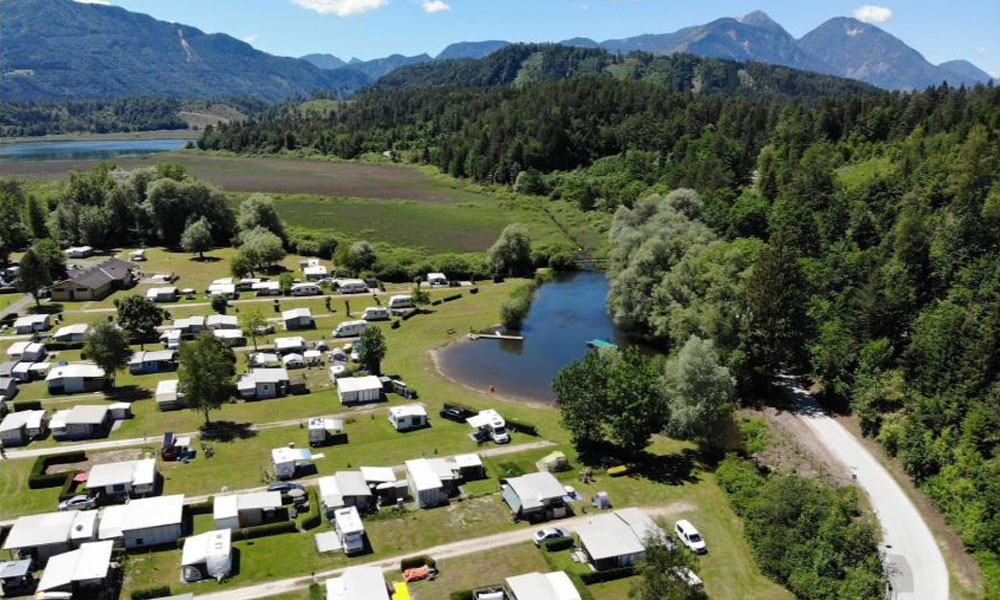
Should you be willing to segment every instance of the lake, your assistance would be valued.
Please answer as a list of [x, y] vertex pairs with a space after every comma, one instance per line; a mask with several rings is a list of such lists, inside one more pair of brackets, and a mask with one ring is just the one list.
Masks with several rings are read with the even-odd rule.
[[18, 143], [0, 145], [0, 160], [9, 161], [95, 160], [101, 160], [122, 157], [139, 157], [183, 148], [188, 141], [184, 139], [135, 139], [133, 140], [86, 140]]
[[605, 304], [609, 284], [604, 272], [585, 271], [559, 278], [539, 287], [523, 328], [524, 342], [486, 339], [459, 342], [442, 349], [438, 356], [438, 366], [446, 376], [472, 387], [485, 390], [492, 385], [499, 394], [542, 402], [554, 402], [551, 381], [563, 366], [584, 356], [589, 351], [585, 342], [592, 339], [609, 340], [619, 344], [628, 344], [625, 335], [614, 326]]

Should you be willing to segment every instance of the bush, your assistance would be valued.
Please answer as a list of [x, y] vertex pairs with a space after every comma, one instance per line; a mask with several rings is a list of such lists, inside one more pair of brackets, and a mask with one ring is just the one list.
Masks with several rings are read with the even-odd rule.
[[400, 570], [404, 571], [408, 569], [426, 566], [432, 568], [436, 568], [436, 560], [432, 557], [428, 555], [419, 555], [405, 558], [400, 561]]
[[193, 503], [186, 506], [191, 515], [212, 514], [214, 509], [214, 498], [210, 496], [209, 498], [201, 502]]
[[82, 348], [84, 344], [83, 342], [62, 342], [51, 340], [46, 340], [43, 344], [47, 352], [51, 352], [76, 349]]
[[130, 596], [132, 600], [148, 600], [150, 599], [164, 597], [172, 595], [171, 588], [167, 585], [162, 585], [132, 591]]
[[14, 402], [12, 406], [14, 412], [18, 412], [30, 410], [41, 410], [42, 408], [41, 402], [36, 400], [28, 400], [24, 401]]
[[271, 523], [245, 528], [232, 530], [232, 541], [246, 540], [286, 533], [293, 533], [298, 531], [295, 522], [291, 520]]
[[568, 536], [546, 540], [541, 545], [546, 552], [556, 552], [569, 549], [569, 548], [573, 547], [575, 542], [573, 537]]
[[449, 593], [449, 600], [474, 600], [474, 590], [460, 590]]
[[629, 577], [635, 574], [635, 569], [632, 565], [593, 572], [582, 573], [580, 576], [581, 581], [586, 585], [591, 585], [620, 579]]
[[514, 289], [509, 298], [503, 302], [500, 308], [500, 313], [501, 321], [505, 328], [513, 330], [520, 329], [530, 309], [534, 294], [539, 284], [537, 281], [533, 280]]
[[325, 593], [322, 586], [317, 583], [312, 583], [309, 587], [309, 596], [310, 600], [325, 600]]
[[472, 287], [469, 291], [470, 294], [478, 294], [479, 288], [477, 287]]
[[398, 329], [400, 326], [400, 320], [393, 320], [391, 326], [392, 329]]
[[454, 294], [446, 297], [441, 300], [444, 302], [448, 302], [456, 300], [461, 298], [463, 294], [459, 293], [458, 294]]
[[306, 514], [299, 517], [299, 528], [306, 531], [316, 528], [322, 523], [322, 518], [320, 504], [315, 487], [310, 487], [308, 491], [308, 500], [310, 508]]

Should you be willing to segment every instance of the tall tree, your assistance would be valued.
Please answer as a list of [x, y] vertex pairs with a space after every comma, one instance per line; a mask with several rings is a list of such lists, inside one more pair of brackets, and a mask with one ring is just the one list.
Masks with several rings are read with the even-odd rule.
[[253, 194], [239, 205], [236, 217], [236, 225], [239, 232], [250, 231], [258, 227], [263, 227], [285, 241], [286, 237], [283, 225], [276, 210], [272, 199], [268, 196], [261, 194]]
[[249, 267], [251, 273], [265, 269], [284, 258], [286, 254], [280, 238], [261, 226], [241, 234], [241, 244], [237, 253], [237, 260]]
[[207, 218], [203, 217], [201, 219], [191, 222], [185, 229], [181, 237], [181, 246], [186, 252], [197, 253], [200, 259], [204, 260], [204, 252], [210, 250], [213, 244], [213, 240], [211, 231]]
[[671, 418], [668, 430], [678, 437], [693, 440], [713, 448], [724, 448], [732, 429], [732, 416], [735, 406], [735, 381], [727, 368], [719, 364], [717, 352], [711, 340], [704, 340], [692, 335], [678, 353], [666, 363], [665, 380], [668, 391]]
[[166, 311], [152, 301], [140, 295], [132, 294], [120, 299], [116, 299], [114, 303], [117, 313], [117, 321], [120, 327], [128, 332], [132, 340], [138, 341], [142, 344], [155, 338], [157, 333], [157, 329], [163, 322], [166, 317]]
[[105, 371], [106, 376], [110, 378], [113, 388], [115, 384], [116, 373], [127, 365], [132, 355], [127, 333], [109, 321], [101, 321], [92, 327], [87, 337], [83, 350], [86, 356]]
[[561, 369], [554, 379], [552, 386], [560, 411], [563, 426], [570, 432], [573, 442], [579, 447], [587, 447], [603, 441], [605, 424], [603, 418], [605, 412], [604, 387], [610, 367], [610, 362], [604, 351], [587, 352], [582, 361], [575, 361]]
[[48, 212], [41, 199], [30, 195], [27, 199], [24, 210], [24, 225], [26, 229], [26, 233], [33, 239], [47, 238], [51, 236], [46, 220]]
[[211, 426], [210, 413], [231, 400], [234, 390], [235, 360], [231, 351], [208, 331], [181, 346], [178, 375], [180, 391], [185, 394], [185, 401], [189, 407], [203, 413], [206, 428]]
[[359, 338], [359, 342], [361, 346], [359, 353], [359, 362], [370, 372], [377, 375], [381, 375], [381, 364], [387, 352], [387, 345], [384, 335], [379, 327], [375, 326], [368, 326], [362, 333]]
[[497, 240], [487, 251], [488, 260], [495, 275], [507, 276], [527, 273], [531, 271], [533, 264], [532, 257], [531, 239], [526, 229], [521, 224], [511, 224], [506, 226]]
[[644, 554], [637, 566], [638, 576], [629, 588], [628, 596], [630, 600], [704, 600], [708, 598], [701, 588], [690, 585], [679, 576], [679, 571], [683, 569], [694, 571], [695, 563], [687, 551], [668, 546], [666, 535], [649, 534], [644, 541]]
[[267, 326], [267, 322], [262, 311], [257, 308], [248, 308], [240, 313], [239, 317], [240, 328], [244, 334], [250, 336], [253, 342], [255, 352], [258, 348], [257, 341], [257, 337], [263, 334]]
[[56, 281], [66, 277], [65, 257], [53, 241], [49, 239], [42, 239], [35, 242], [25, 253], [22, 257], [18, 274], [17, 286], [20, 291], [31, 294], [35, 300], [36, 306], [40, 306], [40, 292]]

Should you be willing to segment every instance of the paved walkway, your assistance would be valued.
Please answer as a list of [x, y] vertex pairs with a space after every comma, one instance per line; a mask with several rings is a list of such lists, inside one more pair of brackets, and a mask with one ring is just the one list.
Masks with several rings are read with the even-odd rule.
[[[257, 297], [240, 300], [230, 300], [228, 304], [233, 305], [260, 303], [273, 303], [276, 299], [280, 302], [299, 300], [321, 300], [325, 298], [349, 300], [367, 300], [375, 296], [386, 296], [405, 292], [394, 291], [369, 290], [369, 293], [343, 294], [332, 294], [305, 296], [271, 296]], [[160, 306], [166, 309], [193, 308], [211, 308], [211, 302], [205, 302], [174, 302], [160, 303]], [[115, 312], [117, 308], [113, 307], [87, 308], [64, 310], [63, 314], [85, 314]]]
[[0, 318], [13, 313], [20, 313], [26, 306], [32, 302], [32, 297], [28, 294], [23, 294], [21, 298], [6, 307], [0, 311]]
[[[503, 547], [523, 543], [530, 541], [537, 527], [530, 527], [502, 533], [470, 539], [418, 550], [404, 554], [351, 566], [372, 566], [388, 571], [398, 571], [400, 560], [408, 556], [430, 555], [439, 561], [487, 551], [495, 551]], [[343, 567], [315, 573], [313, 576], [302, 576], [270, 581], [259, 584], [196, 596], [196, 600], [250, 600], [287, 593], [306, 588], [314, 582], [321, 583], [327, 579], [341, 574], [348, 567]], [[652, 518], [664, 517], [693, 510], [694, 506], [684, 501], [663, 506], [642, 507]], [[571, 530], [587, 522], [594, 515], [584, 515], [549, 523]]]
[[940, 600], [949, 598], [949, 574], [944, 558], [930, 529], [913, 503], [892, 476], [864, 446], [848, 431], [828, 415], [802, 388], [788, 383], [788, 388], [799, 409], [799, 417], [834, 456], [848, 466], [860, 487], [866, 491], [882, 528], [886, 560], [894, 590], [893, 598], [900, 600]]

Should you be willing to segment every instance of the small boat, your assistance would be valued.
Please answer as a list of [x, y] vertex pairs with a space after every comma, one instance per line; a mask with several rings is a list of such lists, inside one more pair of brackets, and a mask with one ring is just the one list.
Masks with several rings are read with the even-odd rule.
[[618, 346], [616, 344], [603, 340], [597, 339], [593, 339], [586, 342], [587, 347], [594, 349], [598, 349], [617, 350]]

